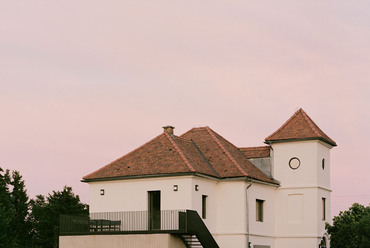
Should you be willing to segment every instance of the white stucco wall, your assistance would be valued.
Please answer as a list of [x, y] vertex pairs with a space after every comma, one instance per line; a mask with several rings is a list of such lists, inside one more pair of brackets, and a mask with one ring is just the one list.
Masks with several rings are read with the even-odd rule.
[[[276, 221], [275, 225], [276, 233], [276, 247], [317, 247], [320, 239], [325, 234], [325, 223], [328, 219], [330, 215], [330, 146], [320, 141], [304, 141], [272, 144], [273, 152], [272, 158], [274, 170], [274, 177], [281, 182], [281, 187], [276, 190], [276, 206], [275, 211]], [[297, 157], [301, 163], [299, 168], [294, 170], [289, 167], [289, 160], [294, 157]], [[326, 220], [322, 220], [322, 197], [326, 198]], [[322, 170], [322, 159], [325, 159], [325, 166]]]
[[[211, 232], [216, 231], [217, 221], [217, 184], [218, 180], [192, 176], [175, 176], [177, 177], [148, 178], [110, 181], [94, 182], [90, 183], [90, 213], [103, 212], [143, 211], [148, 211], [148, 191], [161, 191], [161, 210], [196, 210], [201, 217], [202, 215], [202, 195], [207, 196], [207, 218], [203, 220]], [[100, 195], [100, 189], [104, 189], [104, 195]], [[177, 185], [178, 190], [174, 191], [174, 185]], [[196, 190], [196, 184], [198, 190]]]
[[[272, 158], [274, 178], [281, 182], [281, 188], [300, 187], [322, 187], [330, 190], [330, 152], [331, 146], [319, 141], [313, 140], [311, 141], [301, 141], [272, 144]], [[294, 157], [297, 157], [300, 161], [300, 167], [293, 171], [289, 166], [289, 160]], [[322, 169], [322, 159], [325, 159], [325, 170]]]
[[[198, 212], [201, 217], [202, 215], [202, 197], [203, 195], [207, 196], [206, 211], [206, 219], [202, 219], [212, 234], [217, 230], [217, 218], [218, 206], [217, 202], [218, 197], [217, 190], [218, 180], [211, 179], [198, 177], [192, 177], [192, 185], [189, 194], [190, 192], [192, 199], [191, 203], [191, 207], [188, 209], [195, 210]], [[198, 185], [198, 191], [195, 190], [196, 185]]]
[[[274, 247], [274, 226], [275, 218], [274, 214], [275, 202], [275, 193], [276, 187], [255, 182], [254, 181], [247, 191], [247, 188], [250, 182], [242, 180], [231, 181], [222, 181], [217, 184], [217, 230], [213, 234], [221, 248], [247, 247], [248, 224], [249, 226], [249, 242], [255, 245], [268, 245], [272, 248]], [[265, 201], [264, 206], [264, 222], [256, 222], [256, 199], [261, 199]], [[249, 211], [249, 217], [247, 214], [247, 208]], [[248, 208], [247, 205], [247, 195], [248, 197]]]
[[[323, 188], [330, 190], [330, 168], [331, 170], [330, 161], [330, 152], [331, 146], [328, 145], [322, 142], [318, 142], [317, 145], [317, 163], [318, 167], [317, 172], [318, 185]], [[322, 160], [325, 159], [325, 165], [323, 170], [322, 166]]]
[[279, 189], [276, 196], [277, 200], [276, 213], [276, 233], [277, 237], [305, 237], [309, 236], [313, 237], [318, 235], [317, 226], [317, 222], [321, 221], [317, 204], [319, 196], [318, 195], [318, 189], [292, 188], [294, 189]]
[[[289, 142], [273, 144], [272, 146], [273, 150], [273, 156], [274, 178], [281, 182], [281, 187], [285, 188], [307, 186], [317, 186], [317, 141], [305, 141], [303, 142]], [[297, 170], [292, 170], [289, 166], [289, 160], [294, 157], [297, 157], [300, 161], [300, 166]]]
[[182, 241], [178, 238], [172, 235], [168, 234], [137, 234], [133, 235], [91, 235], [69, 236], [63, 236], [59, 237], [59, 247], [62, 248], [186, 248]]
[[[161, 191], [161, 210], [192, 209], [192, 177], [188, 176], [184, 176], [182, 177], [164, 177], [120, 180], [96, 182], [90, 182], [90, 212], [109, 212], [132, 211], [148, 211], [148, 191]], [[178, 185], [178, 191], [173, 190], [174, 185]], [[104, 189], [104, 195], [100, 195], [100, 189]]]
[[226, 181], [218, 183], [217, 191], [218, 195], [217, 204], [218, 209], [217, 220], [218, 224], [217, 229], [217, 234], [239, 234], [245, 232], [246, 228], [246, 210], [245, 187], [245, 181]]
[[[249, 219], [250, 241], [252, 245], [267, 245], [273, 248], [276, 246], [274, 245], [275, 239], [275, 220], [276, 198], [275, 196], [277, 187], [275, 187], [258, 183], [252, 183], [252, 186], [248, 189], [249, 197], [248, 195], [249, 207]], [[261, 222], [256, 220], [256, 200], [258, 199], [264, 201], [263, 206], [263, 221]]]

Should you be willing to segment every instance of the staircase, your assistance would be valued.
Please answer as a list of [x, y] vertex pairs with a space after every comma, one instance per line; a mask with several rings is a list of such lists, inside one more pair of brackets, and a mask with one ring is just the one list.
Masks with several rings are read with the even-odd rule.
[[179, 223], [181, 231], [178, 236], [180, 237], [187, 248], [219, 248], [211, 233], [209, 231], [202, 219], [196, 211], [192, 210], [186, 210], [186, 212], [179, 212]]
[[202, 244], [200, 242], [196, 236], [194, 235], [181, 235], [180, 237], [187, 248], [203, 248]]

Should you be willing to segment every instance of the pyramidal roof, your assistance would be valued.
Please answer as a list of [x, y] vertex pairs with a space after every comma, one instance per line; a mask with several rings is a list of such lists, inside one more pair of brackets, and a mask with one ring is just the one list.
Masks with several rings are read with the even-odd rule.
[[332, 146], [336, 146], [336, 142], [334, 141], [325, 134], [313, 121], [303, 110], [301, 107], [297, 112], [276, 131], [265, 139], [265, 143], [272, 143], [292, 141], [307, 140], [320, 140]]

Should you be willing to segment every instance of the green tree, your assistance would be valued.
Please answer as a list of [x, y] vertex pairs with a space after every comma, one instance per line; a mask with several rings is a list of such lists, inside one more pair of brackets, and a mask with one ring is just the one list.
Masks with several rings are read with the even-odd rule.
[[325, 227], [328, 233], [331, 237], [330, 243], [332, 248], [366, 248], [370, 247], [370, 206], [365, 207], [355, 202], [347, 211], [342, 212], [337, 216], [334, 217], [332, 226], [327, 222]]
[[33, 243], [35, 247], [51, 248], [58, 247], [59, 237], [59, 223], [61, 214], [88, 214], [88, 205], [81, 203], [79, 196], [74, 194], [71, 187], [64, 186], [63, 191], [54, 191], [45, 198], [43, 195], [39, 195], [33, 200], [31, 202], [32, 216], [31, 214], [34, 229], [33, 238]]
[[14, 206], [11, 201], [11, 195], [8, 188], [9, 172], [5, 173], [1, 167], [0, 169], [0, 248], [18, 247], [18, 243], [14, 236], [15, 234], [14, 230], [11, 226], [15, 212]]
[[30, 223], [28, 219], [29, 213], [29, 198], [26, 191], [25, 187], [25, 183], [22, 177], [18, 171], [12, 171], [11, 175], [7, 170], [9, 177], [9, 183], [12, 189], [10, 193], [11, 198], [11, 202], [13, 206], [15, 212], [11, 223], [13, 230], [17, 230], [14, 234], [15, 238], [19, 243], [19, 247], [29, 247], [31, 227]]

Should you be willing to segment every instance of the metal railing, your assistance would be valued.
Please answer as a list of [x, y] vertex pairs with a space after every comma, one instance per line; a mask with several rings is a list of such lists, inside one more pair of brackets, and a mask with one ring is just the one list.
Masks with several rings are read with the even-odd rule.
[[147, 211], [113, 212], [90, 213], [90, 215], [60, 215], [60, 235], [72, 235], [113, 233], [134, 232], [155, 232], [176, 231], [180, 231], [186, 227], [186, 218], [184, 217], [186, 214], [186, 210], [164, 210], [151, 213]]
[[150, 212], [146, 211], [120, 212], [90, 213], [90, 215], [60, 215], [60, 235], [82, 235], [115, 234], [128, 234], [151, 233], [169, 233], [177, 235], [183, 238], [187, 242], [184, 236], [187, 235], [195, 235], [204, 248], [217, 248], [219, 247], [198, 213], [193, 210], [163, 210]]

